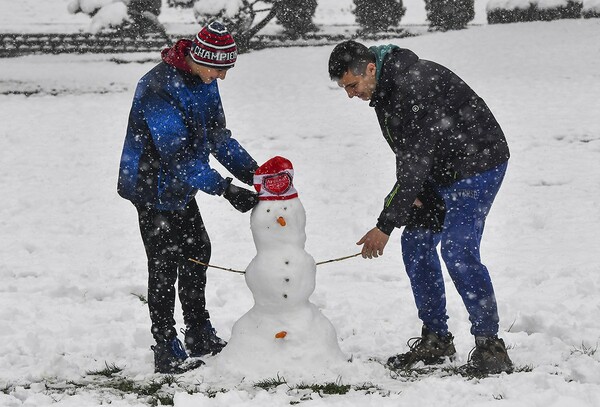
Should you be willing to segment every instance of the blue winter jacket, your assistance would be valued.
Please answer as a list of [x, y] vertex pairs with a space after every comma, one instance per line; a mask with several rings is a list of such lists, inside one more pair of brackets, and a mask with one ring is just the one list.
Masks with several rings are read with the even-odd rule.
[[251, 185], [253, 173], [257, 166], [255, 161], [233, 137], [226, 127], [225, 119], [216, 79], [210, 84], [205, 84], [198, 78], [185, 71], [163, 61], [141, 78], [138, 84], [130, 113], [128, 126], [121, 159], [117, 193], [136, 204], [160, 210], [181, 210], [194, 196], [198, 190], [215, 195], [222, 195], [227, 185], [225, 179], [208, 164], [210, 153], [239, 180]]

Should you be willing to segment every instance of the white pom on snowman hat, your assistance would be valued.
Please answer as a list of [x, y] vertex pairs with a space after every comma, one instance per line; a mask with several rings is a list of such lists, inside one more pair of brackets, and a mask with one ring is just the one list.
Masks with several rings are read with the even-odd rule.
[[288, 159], [280, 156], [275, 156], [267, 161], [256, 170], [254, 175], [253, 182], [255, 188], [259, 195], [259, 200], [284, 200], [297, 198], [298, 194], [293, 185], [293, 180], [294, 172], [292, 164]]

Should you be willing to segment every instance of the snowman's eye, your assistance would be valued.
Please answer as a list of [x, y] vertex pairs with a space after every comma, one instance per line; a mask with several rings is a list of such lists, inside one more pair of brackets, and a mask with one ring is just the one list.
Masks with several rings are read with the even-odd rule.
[[285, 210], [287, 210], [287, 207], [282, 208]]
[[270, 209], [265, 210], [268, 212], [270, 212]]

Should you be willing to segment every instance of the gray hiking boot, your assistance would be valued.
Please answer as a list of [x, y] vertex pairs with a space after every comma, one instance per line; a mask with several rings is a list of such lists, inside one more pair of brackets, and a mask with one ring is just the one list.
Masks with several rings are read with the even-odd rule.
[[493, 337], [476, 337], [476, 346], [471, 352], [467, 364], [460, 368], [461, 373], [465, 375], [480, 377], [492, 374], [498, 374], [504, 372], [509, 373], [513, 373], [513, 364], [507, 352], [504, 341], [495, 336]]
[[396, 370], [401, 369], [406, 369], [411, 367], [418, 362], [422, 362], [426, 365], [441, 364], [448, 358], [452, 361], [456, 352], [453, 342], [453, 337], [449, 332], [445, 337], [441, 337], [430, 331], [423, 325], [421, 337], [410, 338], [407, 344], [410, 350], [405, 353], [396, 355], [389, 358], [386, 364], [388, 368]]

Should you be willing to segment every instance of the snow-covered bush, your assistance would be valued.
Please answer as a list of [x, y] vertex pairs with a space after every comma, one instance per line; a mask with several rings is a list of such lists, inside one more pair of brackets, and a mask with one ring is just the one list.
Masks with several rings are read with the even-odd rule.
[[192, 8], [194, 4], [194, 0], [167, 0], [167, 4], [169, 7], [178, 8]]
[[536, 0], [490, 0], [486, 5], [487, 19], [489, 24], [523, 22], [534, 21], [535, 17], [535, 6], [532, 2]]
[[[568, 18], [580, 18], [582, 14], [582, 0], [490, 0], [487, 4], [487, 18], [489, 24], [535, 21], [547, 21]], [[600, 0], [594, 0], [593, 1], [600, 2]]]
[[115, 2], [123, 2], [120, 0], [72, 0], [67, 6], [68, 11], [72, 14], [75, 14], [81, 12], [88, 15], [93, 16], [98, 12], [98, 10], [105, 6]]
[[582, 11], [582, 16], [585, 18], [600, 18], [600, 0], [583, 0]]
[[272, 7], [276, 7], [276, 13], [275, 15], [278, 23], [282, 25], [287, 33], [293, 36], [306, 34], [308, 32], [317, 30], [312, 21], [317, 7], [317, 0], [279, 0], [274, 2]]
[[67, 7], [70, 13], [75, 14], [80, 12], [89, 15], [92, 19], [89, 27], [89, 31], [95, 34], [106, 28], [117, 27], [123, 25], [128, 19], [127, 6], [125, 2], [121, 0], [73, 0]]
[[474, 6], [474, 0], [425, 0], [425, 6], [430, 29], [439, 30], [456, 30], [465, 28], [468, 23], [473, 20], [475, 15]]
[[82, 13], [89, 15], [92, 19], [89, 28], [90, 32], [95, 34], [106, 29], [114, 28], [116, 32], [128, 32], [137, 36], [152, 32], [159, 33], [167, 37], [166, 33], [163, 27], [158, 20], [158, 16], [161, 12], [162, 0], [72, 0], [67, 7], [68, 11], [73, 14]]
[[105, 28], [112, 28], [121, 26], [128, 20], [127, 7], [123, 2], [116, 2], [105, 6], [98, 10], [96, 14], [92, 18], [89, 28], [90, 32], [95, 34], [101, 31]]
[[246, 31], [251, 27], [255, 15], [251, 5], [247, 0], [198, 0], [194, 3], [193, 10], [196, 19], [202, 27], [213, 21], [217, 20], [223, 23], [234, 36], [239, 33]]
[[537, 0], [537, 9], [536, 20], [547, 21], [569, 18], [581, 18], [582, 0]]
[[193, 8], [196, 19], [202, 26], [214, 20], [219, 20], [234, 34], [249, 32], [256, 15], [256, 9], [272, 11], [266, 19], [276, 18], [278, 23], [282, 25], [287, 33], [291, 35], [301, 35], [316, 29], [312, 21], [317, 5], [317, 0], [266, 0], [262, 1], [242, 0], [196, 0]]
[[405, 13], [406, 9], [403, 5], [402, 0], [354, 0], [355, 7], [354, 12], [356, 21], [364, 31], [369, 32], [385, 31], [391, 27], [397, 27]]

